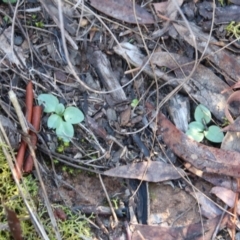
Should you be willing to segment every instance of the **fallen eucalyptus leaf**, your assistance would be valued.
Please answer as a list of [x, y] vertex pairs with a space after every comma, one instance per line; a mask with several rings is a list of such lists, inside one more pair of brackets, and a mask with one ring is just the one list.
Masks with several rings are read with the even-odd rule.
[[180, 176], [185, 176], [185, 172], [182, 169], [178, 168], [174, 168], [172, 165], [161, 162], [155, 161], [150, 161], [148, 162], [133, 163], [131, 164], [113, 168], [104, 172], [104, 175], [115, 177], [118, 177], [130, 179], [135, 179], [142, 180], [150, 182], [160, 182], [174, 179], [178, 179], [182, 177]]

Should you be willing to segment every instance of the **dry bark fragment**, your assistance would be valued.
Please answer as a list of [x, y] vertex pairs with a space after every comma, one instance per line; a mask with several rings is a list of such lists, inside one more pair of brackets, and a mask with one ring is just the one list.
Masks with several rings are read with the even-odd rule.
[[119, 82], [114, 75], [111, 65], [107, 57], [102, 51], [98, 50], [96, 50], [89, 54], [89, 62], [94, 66], [99, 77], [102, 83], [106, 88], [108, 91], [112, 91], [110, 94], [115, 101], [120, 102], [127, 100], [127, 98]]

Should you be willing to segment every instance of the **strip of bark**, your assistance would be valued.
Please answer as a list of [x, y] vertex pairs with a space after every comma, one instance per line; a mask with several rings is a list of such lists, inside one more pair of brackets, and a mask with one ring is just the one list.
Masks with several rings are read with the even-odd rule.
[[[32, 118], [33, 100], [33, 85], [31, 81], [28, 82], [26, 89], [26, 93], [25, 102], [26, 106], [25, 115], [27, 122], [29, 122], [30, 123]], [[21, 142], [16, 158], [16, 163], [15, 170], [17, 175], [20, 180], [21, 177], [21, 171], [23, 166], [25, 153], [26, 151], [27, 144], [22, 138]]]
[[33, 85], [31, 80], [27, 85], [26, 90], [26, 96], [25, 100], [26, 106], [25, 114], [26, 120], [30, 123], [32, 118], [33, 108], [33, 100], [34, 96], [33, 93]]
[[[33, 109], [33, 114], [31, 123], [35, 131], [30, 131], [30, 139], [32, 147], [35, 148], [37, 143], [37, 136], [36, 131], [37, 133], [40, 129], [40, 123], [42, 112], [42, 107], [40, 106], [34, 106]], [[33, 159], [30, 153], [26, 160], [24, 164], [23, 171], [29, 173], [27, 172], [31, 172], [33, 168]]]

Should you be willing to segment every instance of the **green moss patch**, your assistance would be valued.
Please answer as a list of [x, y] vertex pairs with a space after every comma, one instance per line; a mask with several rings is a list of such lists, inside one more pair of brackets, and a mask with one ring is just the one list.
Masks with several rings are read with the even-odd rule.
[[[6, 215], [4, 207], [5, 206], [14, 211], [19, 219], [21, 223], [22, 233], [24, 239], [32, 240], [36, 240], [41, 239], [37, 233], [30, 219], [28, 212], [20, 195], [17, 187], [12, 177], [10, 169], [1, 149], [0, 150], [0, 240], [5, 240], [12, 239], [11, 234], [8, 228]], [[53, 205], [53, 211], [57, 210], [65, 214], [65, 216], [62, 220], [60, 216], [56, 217], [60, 233], [63, 239], [79, 240], [91, 236], [90, 228], [88, 223], [83, 216], [72, 213], [70, 209], [64, 206], [60, 205]], [[26, 191], [26, 196], [30, 195], [31, 199], [33, 200], [33, 204], [32, 208], [36, 210], [47, 233], [50, 239], [55, 239], [55, 235], [51, 225], [51, 222], [49, 218], [45, 207], [43, 203], [39, 202], [38, 191], [38, 184], [36, 180], [31, 175], [27, 175], [29, 176], [23, 178], [23, 182], [21, 183]]]

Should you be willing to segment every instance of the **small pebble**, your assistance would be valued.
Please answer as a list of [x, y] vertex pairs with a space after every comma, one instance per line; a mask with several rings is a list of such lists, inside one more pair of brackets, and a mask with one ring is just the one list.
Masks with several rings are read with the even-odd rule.
[[23, 37], [19, 35], [17, 36], [15, 36], [14, 39], [14, 43], [16, 46], [20, 46], [23, 42]]

